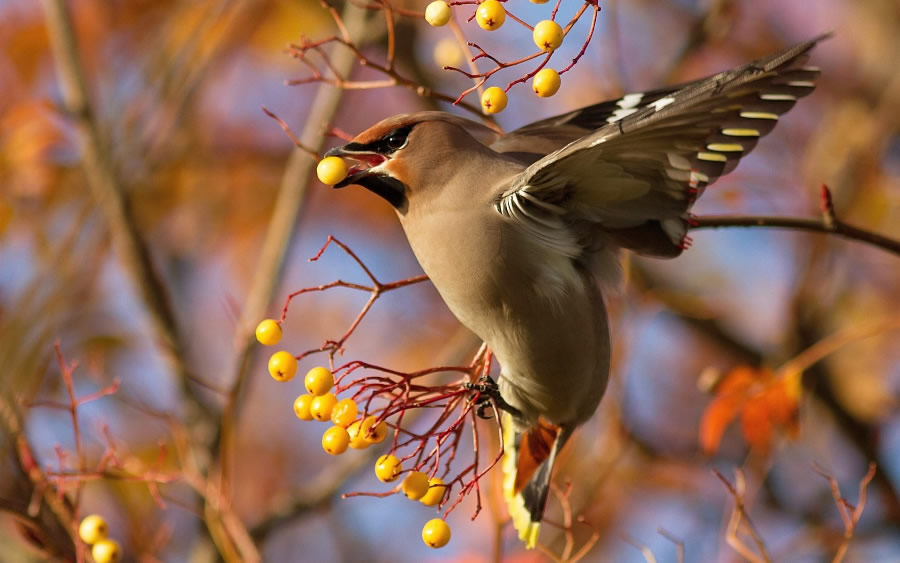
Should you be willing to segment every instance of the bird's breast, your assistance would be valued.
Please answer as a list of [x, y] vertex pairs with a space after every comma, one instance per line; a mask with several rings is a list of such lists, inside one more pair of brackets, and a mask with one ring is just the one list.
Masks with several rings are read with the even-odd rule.
[[584, 274], [571, 259], [534, 244], [492, 209], [486, 207], [487, 213], [444, 213], [433, 215], [426, 221], [404, 221], [404, 228], [419, 262], [455, 316], [490, 346], [501, 365], [501, 391], [505, 400], [522, 411], [528, 420], [542, 416], [555, 423], [582, 422], [592, 414], [605, 388], [609, 361], [609, 348], [606, 313], [594, 281]]

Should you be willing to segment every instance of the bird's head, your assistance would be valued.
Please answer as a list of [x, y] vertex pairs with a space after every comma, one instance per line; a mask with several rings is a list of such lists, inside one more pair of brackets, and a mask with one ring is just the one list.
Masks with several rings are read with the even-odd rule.
[[411, 197], [445, 185], [456, 174], [460, 164], [466, 162], [466, 152], [490, 150], [484, 146], [497, 138], [499, 133], [483, 125], [448, 113], [434, 111], [399, 115], [381, 121], [355, 137], [351, 142], [328, 151], [325, 156], [338, 156], [351, 161], [347, 178], [332, 187], [341, 188], [351, 185], [361, 185], [386, 200], [400, 213], [405, 213]]

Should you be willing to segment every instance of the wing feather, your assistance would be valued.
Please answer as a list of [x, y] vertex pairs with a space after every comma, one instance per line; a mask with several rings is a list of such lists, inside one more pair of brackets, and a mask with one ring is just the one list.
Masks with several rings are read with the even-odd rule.
[[[636, 244], [636, 251], [659, 255], [677, 255], [683, 245], [688, 210], [704, 188], [734, 168], [776, 124], [779, 116], [791, 109], [797, 100], [813, 91], [820, 69], [805, 65], [809, 52], [825, 35], [765, 58], [688, 84], [679, 89], [664, 89], [642, 94], [630, 94], [617, 101], [605, 103], [526, 126], [497, 141], [492, 147], [500, 152], [522, 150], [527, 139], [555, 127], [586, 131], [584, 135], [534, 162], [500, 196], [495, 207], [500, 213], [514, 218], [540, 239], [559, 237], [560, 228], [578, 232], [629, 230], [641, 227], [659, 230], [665, 237], [635, 237], [641, 240], [667, 240], [667, 244]], [[612, 237], [617, 243], [629, 248], [628, 237]]]

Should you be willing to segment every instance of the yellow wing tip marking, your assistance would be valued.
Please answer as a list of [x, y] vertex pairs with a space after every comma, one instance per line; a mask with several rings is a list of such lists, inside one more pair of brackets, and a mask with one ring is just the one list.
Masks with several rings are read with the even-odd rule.
[[727, 162], [727, 157], [723, 154], [716, 153], [710, 152], [701, 152], [696, 155], [699, 160], [714, 162]]
[[760, 94], [760, 99], [767, 101], [790, 101], [792, 102], [797, 100], [797, 97], [789, 94], [776, 94]]
[[749, 128], [726, 128], [722, 130], [723, 134], [727, 136], [748, 137], [760, 137], [760, 131], [755, 129]]
[[741, 118], [750, 119], [778, 120], [779, 117], [778, 114], [769, 112], [748, 111], [744, 111], [739, 114]]
[[738, 143], [712, 143], [707, 145], [706, 149], [710, 151], [725, 152], [741, 152], [744, 150], [742, 145]]

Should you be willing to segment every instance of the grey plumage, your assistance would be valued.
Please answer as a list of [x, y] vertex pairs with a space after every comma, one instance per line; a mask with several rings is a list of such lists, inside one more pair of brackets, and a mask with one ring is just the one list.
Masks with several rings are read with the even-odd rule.
[[691, 205], [716, 178], [731, 171], [797, 100], [812, 91], [819, 70], [805, 65], [808, 51], [824, 36], [738, 68], [680, 86], [635, 94], [541, 121], [502, 136], [478, 123], [438, 111], [391, 117], [370, 128], [348, 144], [328, 152], [358, 161], [340, 187], [360, 183], [393, 204], [417, 259], [457, 318], [490, 346], [501, 364], [500, 394], [517, 411], [513, 423], [518, 436], [542, 422], [559, 427], [555, 442], [532, 484], [521, 489], [532, 541], [544, 508], [552, 461], [571, 431], [593, 414], [606, 388], [609, 369], [609, 330], [602, 292], [603, 283], [615, 283], [619, 271], [616, 256], [621, 247], [652, 256], [674, 257], [683, 250]]

